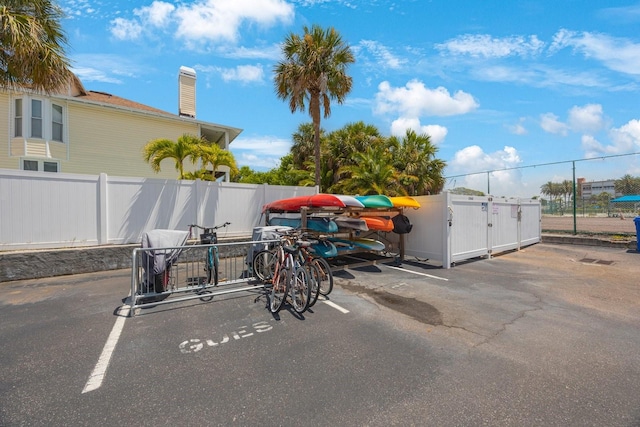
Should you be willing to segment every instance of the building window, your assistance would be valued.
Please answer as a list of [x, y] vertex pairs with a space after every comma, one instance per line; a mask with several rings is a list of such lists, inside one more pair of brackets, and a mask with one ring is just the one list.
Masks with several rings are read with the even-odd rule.
[[23, 170], [33, 171], [37, 171], [38, 169], [38, 161], [30, 160], [24, 160], [23, 163]]
[[42, 100], [31, 100], [31, 138], [43, 138], [42, 125], [43, 116], [42, 113]]
[[47, 161], [37, 160], [31, 160], [23, 159], [22, 164], [22, 170], [33, 171], [55, 172], [59, 172], [59, 167], [58, 162]]
[[23, 99], [19, 98], [15, 99], [14, 106], [14, 137], [22, 137], [22, 119], [23, 115], [22, 100]]
[[56, 104], [52, 104], [52, 140], [55, 141], [63, 142], [63, 107]]
[[58, 164], [55, 162], [50, 162], [44, 161], [43, 164], [43, 171], [48, 172], [58, 172]]
[[35, 139], [43, 139], [58, 142], [65, 142], [65, 124], [66, 120], [65, 116], [66, 112], [63, 104], [55, 103], [50, 100], [44, 99], [37, 99], [26, 96], [21, 98], [15, 98], [13, 104], [12, 117], [13, 121], [13, 137], [21, 137], [25, 136]]

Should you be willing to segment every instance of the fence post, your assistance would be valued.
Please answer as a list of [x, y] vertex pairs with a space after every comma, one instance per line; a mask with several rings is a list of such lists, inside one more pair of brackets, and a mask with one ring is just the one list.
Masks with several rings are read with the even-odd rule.
[[99, 245], [108, 244], [109, 239], [108, 230], [108, 177], [106, 173], [100, 173], [98, 180], [97, 196], [98, 206], [97, 212], [98, 216], [97, 221], [97, 233], [98, 231], [97, 241]]
[[195, 220], [194, 223], [197, 224], [203, 224], [203, 201], [202, 203], [203, 195], [203, 191], [202, 186], [204, 182], [199, 179], [195, 179], [194, 184], [195, 188], [193, 193], [195, 210], [194, 215]]
[[573, 188], [572, 186], [573, 202], [573, 234], [577, 236], [577, 220], [576, 215], [577, 211], [576, 190], [576, 176], [575, 161], [572, 162], [573, 178], [572, 182]]

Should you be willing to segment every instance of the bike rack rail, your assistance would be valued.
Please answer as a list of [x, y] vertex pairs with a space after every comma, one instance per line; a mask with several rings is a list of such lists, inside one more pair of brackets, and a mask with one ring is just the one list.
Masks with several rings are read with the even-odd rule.
[[[254, 276], [251, 263], [254, 253], [278, 241], [274, 240], [206, 244], [188, 244], [183, 246], [152, 248], [137, 248], [132, 251], [131, 292], [130, 296], [131, 308], [130, 312], [132, 317], [136, 315], [136, 309], [197, 299], [208, 302], [216, 296], [240, 292], [249, 292], [264, 289], [266, 285]], [[216, 246], [218, 253], [218, 284], [207, 283], [206, 264], [208, 249]], [[161, 273], [153, 274], [152, 261], [157, 254], [166, 255], [161, 258], [175, 258], [174, 262]], [[170, 257], [175, 251], [179, 251], [178, 258]], [[156, 283], [164, 289], [156, 293]]]

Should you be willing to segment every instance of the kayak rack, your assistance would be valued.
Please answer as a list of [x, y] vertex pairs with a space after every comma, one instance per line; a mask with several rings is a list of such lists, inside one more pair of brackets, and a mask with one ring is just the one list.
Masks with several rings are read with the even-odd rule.
[[[300, 215], [300, 228], [306, 232], [322, 235], [344, 236], [348, 239], [374, 237], [383, 241], [387, 247], [392, 244], [390, 239], [382, 236], [392, 232], [387, 232], [372, 230], [365, 232], [359, 231], [357, 235], [355, 230], [341, 229], [336, 233], [323, 233], [309, 229], [307, 220], [310, 215], [314, 215], [330, 217], [336, 215], [346, 215], [355, 217], [364, 216], [387, 216], [392, 217], [403, 214], [404, 208], [400, 207], [374, 208], [365, 208], [351, 206], [343, 207], [327, 206], [329, 207], [302, 207], [298, 210], [289, 212], [264, 210], [266, 225], [271, 225], [269, 221], [271, 214], [296, 214]], [[398, 256], [395, 257], [395, 262], [399, 265], [404, 259], [405, 253], [404, 234], [394, 234], [398, 239], [397, 247]], [[352, 251], [343, 252], [337, 257], [353, 254], [371, 253], [375, 254], [380, 252], [359, 248]]]
[[340, 255], [329, 260], [329, 264], [331, 268], [332, 272], [342, 271], [346, 270], [359, 268], [381, 264], [387, 264], [391, 261], [395, 266], [397, 263], [397, 257], [393, 257], [380, 255], [370, 252], [362, 252], [358, 253], [355, 253], [351, 255]]

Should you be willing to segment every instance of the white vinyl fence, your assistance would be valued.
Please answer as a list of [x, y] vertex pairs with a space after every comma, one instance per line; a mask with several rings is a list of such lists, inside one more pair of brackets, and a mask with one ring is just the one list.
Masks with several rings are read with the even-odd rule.
[[232, 224], [218, 234], [220, 238], [250, 238], [255, 226], [262, 225], [261, 208], [265, 203], [284, 198], [318, 193], [316, 187], [293, 187], [198, 181], [188, 181], [157, 179], [85, 175], [7, 170], [0, 169], [0, 251], [139, 243], [143, 232], [153, 229], [170, 229], [187, 230], [190, 223], [211, 227], [228, 221]]
[[490, 196], [464, 196], [444, 192], [437, 195], [416, 197], [422, 206], [417, 210], [406, 209], [405, 213], [414, 225], [413, 229], [405, 238], [405, 255], [441, 262], [444, 269], [457, 262], [477, 257], [488, 257], [495, 254], [540, 242], [541, 236], [541, 206], [539, 201], [531, 199], [508, 198], [498, 198]]

